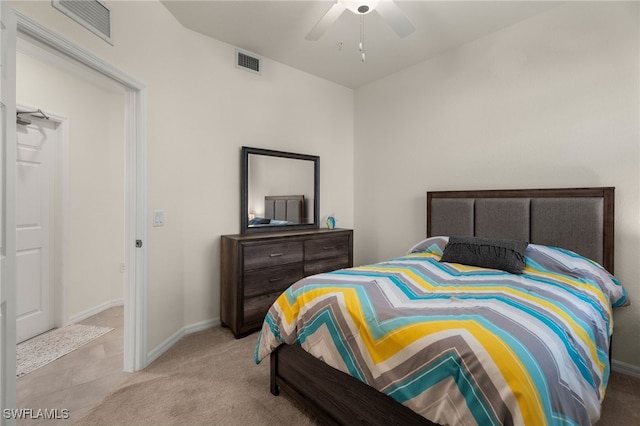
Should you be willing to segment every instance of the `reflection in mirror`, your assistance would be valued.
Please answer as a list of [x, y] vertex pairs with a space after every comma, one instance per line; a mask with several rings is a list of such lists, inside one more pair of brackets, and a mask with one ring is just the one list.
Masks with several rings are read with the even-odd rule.
[[255, 148], [243, 147], [242, 179], [241, 232], [276, 231], [309, 228], [318, 228], [319, 194], [319, 157], [316, 156]]
[[248, 161], [248, 204], [249, 226], [263, 226], [268, 218], [270, 225], [304, 224], [313, 223], [314, 219], [312, 213], [314, 185], [314, 163], [310, 161], [303, 161], [296, 159], [250, 154]]

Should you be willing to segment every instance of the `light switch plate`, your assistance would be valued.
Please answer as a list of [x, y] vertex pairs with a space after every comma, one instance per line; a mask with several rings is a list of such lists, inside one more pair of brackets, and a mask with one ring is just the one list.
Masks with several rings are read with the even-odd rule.
[[154, 210], [153, 213], [153, 226], [156, 227], [161, 227], [165, 225], [164, 220], [164, 211], [160, 210]]

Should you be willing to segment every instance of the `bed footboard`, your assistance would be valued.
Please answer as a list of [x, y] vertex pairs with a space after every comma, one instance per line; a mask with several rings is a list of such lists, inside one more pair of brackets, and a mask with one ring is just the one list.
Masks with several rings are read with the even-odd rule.
[[294, 345], [282, 345], [270, 355], [271, 371], [271, 393], [278, 396], [280, 389], [324, 424], [333, 425], [361, 424], [376, 425], [396, 425], [400, 426], [417, 425], [438, 426], [431, 422], [384, 394], [348, 375], [331, 367]]

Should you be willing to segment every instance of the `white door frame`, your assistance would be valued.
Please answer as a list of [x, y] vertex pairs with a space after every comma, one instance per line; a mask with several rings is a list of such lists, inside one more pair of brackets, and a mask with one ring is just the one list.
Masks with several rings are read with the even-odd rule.
[[[16, 407], [16, 241], [16, 223], [15, 200], [17, 146], [16, 141], [16, 69], [15, 65], [16, 47], [16, 17], [7, 2], [0, 2], [0, 29], [1, 33], [0, 80], [1, 91], [0, 106], [0, 137], [1, 141], [0, 154], [0, 287], [0, 407], [2, 411]], [[0, 418], [0, 425], [15, 425], [15, 419], [6, 419], [3, 414]]]
[[[54, 33], [30, 18], [14, 10], [17, 22], [18, 36], [26, 35], [52, 49], [64, 59], [74, 62], [78, 62], [121, 85], [125, 90], [125, 254], [126, 273], [125, 271], [124, 312], [125, 321], [124, 334], [124, 371], [137, 371], [147, 366], [147, 249], [146, 245], [147, 237], [147, 92], [146, 85], [76, 45]], [[137, 248], [136, 241], [142, 242], [142, 246]]]

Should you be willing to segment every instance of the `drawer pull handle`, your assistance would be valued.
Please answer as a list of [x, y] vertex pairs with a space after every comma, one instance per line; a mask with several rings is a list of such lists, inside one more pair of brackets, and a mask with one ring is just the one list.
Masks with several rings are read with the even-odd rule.
[[272, 278], [267, 281], [270, 283], [274, 283], [280, 281], [282, 281], [282, 278]]
[[334, 250], [335, 248], [335, 246], [325, 246], [324, 245], [323, 250]]
[[273, 253], [268, 256], [270, 257], [278, 257], [283, 255], [283, 253]]

